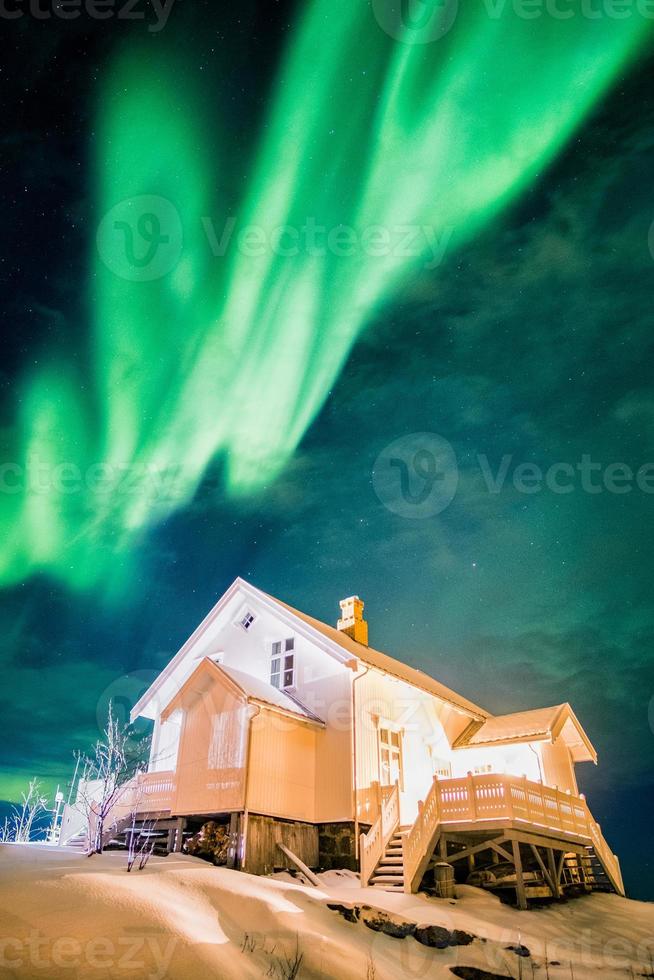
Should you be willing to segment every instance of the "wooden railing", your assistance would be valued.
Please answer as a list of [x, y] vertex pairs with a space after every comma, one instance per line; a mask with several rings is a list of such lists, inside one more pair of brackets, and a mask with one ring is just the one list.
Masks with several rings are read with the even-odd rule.
[[392, 835], [399, 825], [400, 818], [399, 801], [399, 790], [397, 782], [383, 797], [379, 816], [370, 829], [368, 833], [360, 835], [360, 877], [362, 888], [367, 885]]
[[125, 784], [118, 796], [116, 802], [110, 811], [108, 823], [114, 823], [119, 821], [129, 814], [155, 813], [172, 809], [176, 788], [174, 771], [167, 772], [150, 772], [142, 773]]
[[612, 852], [601, 831], [600, 825], [596, 823], [589, 811], [591, 838], [596, 855], [600, 860], [611, 883], [619, 894], [624, 895], [625, 891], [618, 857]]
[[504, 819], [524, 821], [536, 826], [580, 836], [590, 836], [589, 823], [590, 814], [583, 798], [575, 797], [539, 783], [532, 782], [523, 777], [496, 774], [470, 775], [465, 777], [437, 782], [440, 805], [441, 821], [445, 823]]
[[419, 884], [431, 855], [441, 819], [440, 811], [441, 785], [436, 776], [424, 801], [419, 801], [418, 806], [418, 815], [412, 827], [404, 833], [402, 838], [403, 848], [404, 886], [405, 892], [411, 893]]
[[513, 821], [524, 823], [547, 835], [568, 834], [588, 841], [593, 847], [616, 891], [624, 894], [619, 862], [608, 846], [583, 797], [576, 797], [522, 777], [495, 774], [469, 775], [463, 778], [435, 780], [419, 810], [415, 823], [403, 836], [404, 876], [405, 890], [409, 891], [418, 884], [433, 850], [439, 824], [479, 824], [484, 822]]

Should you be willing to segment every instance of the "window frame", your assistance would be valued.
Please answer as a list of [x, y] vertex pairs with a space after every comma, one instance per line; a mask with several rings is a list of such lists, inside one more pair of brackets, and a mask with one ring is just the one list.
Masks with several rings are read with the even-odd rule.
[[290, 636], [280, 640], [271, 641], [270, 652], [270, 685], [281, 691], [296, 689], [296, 670], [297, 666], [296, 659], [295, 636]]
[[[399, 726], [380, 719], [378, 724], [377, 737], [379, 765], [379, 781], [381, 787], [392, 787], [397, 780], [400, 792], [404, 791], [403, 731]], [[385, 733], [389, 734], [387, 738], [383, 738]], [[396, 779], [392, 778], [396, 771]], [[387, 761], [383, 760], [386, 754]]]
[[236, 624], [247, 633], [248, 633], [256, 621], [257, 615], [249, 609], [245, 609], [243, 613], [239, 617]]

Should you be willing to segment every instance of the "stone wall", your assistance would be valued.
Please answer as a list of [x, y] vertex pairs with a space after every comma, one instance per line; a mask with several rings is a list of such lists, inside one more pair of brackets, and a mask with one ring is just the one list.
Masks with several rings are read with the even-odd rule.
[[[358, 862], [355, 856], [355, 827], [353, 822], [341, 822], [337, 823], [319, 824], [319, 863], [321, 868], [326, 870], [337, 869], [346, 869], [354, 871], [358, 870]], [[362, 832], [367, 828], [361, 828]]]

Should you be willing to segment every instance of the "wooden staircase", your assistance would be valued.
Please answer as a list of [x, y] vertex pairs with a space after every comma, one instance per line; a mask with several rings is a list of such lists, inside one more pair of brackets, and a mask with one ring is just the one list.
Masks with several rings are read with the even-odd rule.
[[369, 881], [371, 886], [393, 891], [404, 891], [404, 865], [402, 839], [402, 834], [397, 830], [388, 841], [381, 857]]
[[86, 853], [88, 849], [88, 841], [87, 830], [84, 829], [79, 831], [67, 840], [64, 846], [73, 848], [82, 852]]

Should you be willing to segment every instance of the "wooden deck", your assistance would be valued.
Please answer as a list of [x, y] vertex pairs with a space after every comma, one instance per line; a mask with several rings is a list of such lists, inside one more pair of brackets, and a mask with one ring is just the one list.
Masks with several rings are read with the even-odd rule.
[[[495, 849], [503, 853], [502, 842], [512, 841], [511, 854], [519, 859], [520, 842], [530, 847], [540, 863], [539, 846], [562, 853], [567, 850], [580, 853], [593, 849], [615, 891], [625, 894], [618, 860], [609, 847], [583, 796], [576, 797], [524, 778], [498, 774], [486, 774], [446, 780], [435, 779], [419, 808], [415, 823], [403, 832], [403, 887], [410, 892], [417, 889], [440, 841], [446, 845], [440, 856], [447, 858], [447, 835], [456, 834], [471, 837], [470, 844], [475, 850], [483, 849], [485, 839], [494, 841]], [[389, 837], [395, 830], [393, 796], [384, 802], [379, 820], [361, 840], [362, 881], [367, 882], [381, 858]]]

